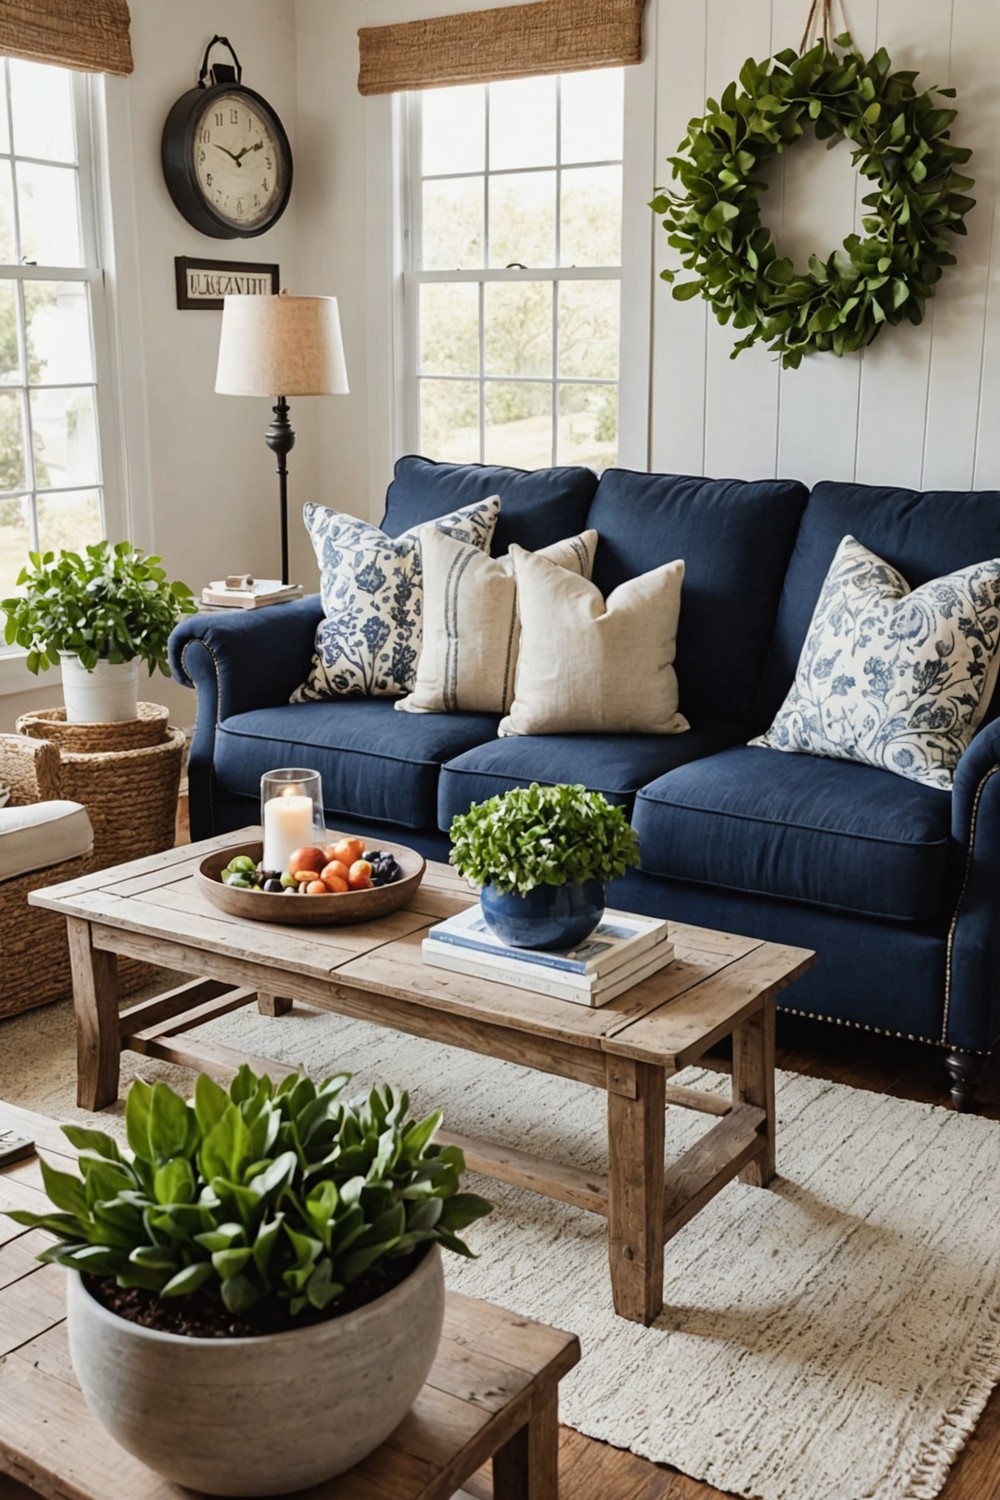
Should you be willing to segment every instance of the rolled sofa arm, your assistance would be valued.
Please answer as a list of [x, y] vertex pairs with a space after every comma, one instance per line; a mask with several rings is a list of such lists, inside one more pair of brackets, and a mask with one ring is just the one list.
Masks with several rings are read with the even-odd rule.
[[294, 602], [250, 610], [207, 612], [186, 617], [175, 627], [169, 642], [170, 663], [174, 679], [197, 692], [196, 721], [188, 768], [189, 802], [192, 836], [197, 840], [223, 830], [224, 804], [215, 794], [213, 769], [217, 723], [237, 713], [287, 703], [292, 692], [307, 676], [317, 627], [323, 613], [319, 595], [310, 595]]
[[958, 866], [955, 876], [956, 894], [950, 924], [947, 963], [944, 1025], [941, 1039], [946, 1045], [981, 1052], [990, 1049], [1000, 1036], [1000, 720], [994, 720], [978, 732], [958, 764], [953, 792], [952, 835]]

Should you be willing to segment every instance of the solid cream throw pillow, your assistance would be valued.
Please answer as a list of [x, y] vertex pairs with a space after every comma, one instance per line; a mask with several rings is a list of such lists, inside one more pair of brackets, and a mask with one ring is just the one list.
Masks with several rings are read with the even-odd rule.
[[769, 731], [749, 743], [781, 750], [849, 760], [879, 767], [929, 786], [950, 790], [958, 760], [987, 710], [996, 680], [1000, 639], [1000, 558], [979, 563], [911, 589], [899, 571], [847, 535], [837, 549], [815, 607], [792, 686]]
[[514, 544], [510, 549], [514, 562], [521, 627], [521, 644], [513, 705], [498, 729], [501, 735], [593, 732], [678, 733], [690, 727], [678, 710], [678, 687], [674, 664], [684, 562], [674, 561], [622, 584], [605, 599], [594, 583]]
[[[418, 525], [394, 539], [366, 521], [313, 504], [304, 506], [304, 518], [320, 568], [324, 618], [317, 627], [313, 659], [307, 680], [290, 696], [293, 703], [345, 696], [389, 696], [412, 690], [421, 641], [423, 601], [421, 550]], [[429, 523], [481, 551], [488, 551], [501, 506], [495, 495]]]
[[[424, 607], [423, 635], [414, 691], [394, 707], [410, 712], [467, 712], [506, 713], [513, 697], [520, 634], [513, 560], [509, 555], [497, 560], [433, 526], [420, 527]], [[592, 573], [598, 535], [591, 530], [541, 549], [536, 555], [589, 580]]]

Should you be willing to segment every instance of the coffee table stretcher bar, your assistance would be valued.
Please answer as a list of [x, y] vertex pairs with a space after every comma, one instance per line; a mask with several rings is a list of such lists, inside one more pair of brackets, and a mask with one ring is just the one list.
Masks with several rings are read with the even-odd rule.
[[[558, 1380], [580, 1360], [578, 1338], [466, 1296], [447, 1294], [443, 1338], [434, 1367], [411, 1413], [380, 1449], [347, 1474], [298, 1494], [307, 1500], [446, 1500], [492, 1457], [494, 1500], [558, 1500]], [[51, 1237], [0, 1218], [0, 1475], [9, 1474], [49, 1500], [177, 1500], [196, 1495], [161, 1479], [119, 1447], [88, 1411], [70, 1368], [64, 1320], [64, 1271], [34, 1259]], [[74, 1154], [52, 1120], [0, 1103], [0, 1125], [30, 1136], [64, 1170]], [[20, 1206], [43, 1212], [46, 1203], [37, 1159], [0, 1169], [0, 1211]]]
[[[238, 921], [204, 902], [191, 875], [204, 854], [254, 836], [248, 829], [34, 893], [31, 900], [68, 916], [78, 1030], [78, 1104], [100, 1110], [118, 1097], [120, 1050], [132, 1050], [227, 1077], [245, 1060], [278, 1076], [291, 1068], [183, 1034], [205, 1021], [256, 1000], [263, 1014], [282, 1015], [294, 998], [305, 1004], [583, 1082], [607, 1092], [609, 1175], [568, 1168], [513, 1149], [442, 1132], [441, 1140], [462, 1146], [471, 1170], [607, 1216], [613, 1302], [618, 1314], [648, 1325], [662, 1310], [664, 1244], [732, 1178], [764, 1187], [774, 1176], [774, 996], [814, 963], [810, 952], [677, 924], [671, 929], [678, 960], [604, 1007], [592, 1009], [422, 965], [419, 945], [428, 926], [475, 899], [449, 867], [432, 864], [409, 906], [366, 926], [305, 930]], [[200, 977], [119, 1014], [115, 968], [119, 953]], [[668, 1080], [728, 1035], [734, 1045], [731, 1099], [673, 1084]], [[668, 1165], [664, 1159], [667, 1103], [716, 1116], [716, 1122], [696, 1144]]]

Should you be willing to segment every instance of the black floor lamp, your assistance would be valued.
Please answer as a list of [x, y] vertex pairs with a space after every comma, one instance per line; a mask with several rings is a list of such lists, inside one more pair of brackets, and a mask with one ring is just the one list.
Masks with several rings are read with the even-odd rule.
[[215, 391], [224, 394], [274, 398], [274, 418], [265, 433], [265, 442], [277, 457], [281, 534], [281, 582], [289, 583], [287, 504], [287, 456], [296, 439], [288, 417], [290, 396], [344, 394], [349, 390], [336, 297], [291, 296], [285, 292], [269, 296], [231, 296], [225, 297]]

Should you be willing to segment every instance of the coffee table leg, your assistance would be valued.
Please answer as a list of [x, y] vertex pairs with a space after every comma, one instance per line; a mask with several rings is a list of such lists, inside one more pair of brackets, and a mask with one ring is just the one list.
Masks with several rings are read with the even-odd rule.
[[493, 1457], [493, 1500], [558, 1500], [558, 1436], [557, 1391], [554, 1385], [551, 1394], [541, 1398], [530, 1418]]
[[93, 947], [91, 924], [84, 919], [69, 917], [67, 921], [77, 1032], [77, 1103], [81, 1109], [98, 1110], [115, 1101], [118, 1095], [120, 1063], [119, 1003], [117, 958], [115, 954]]
[[747, 1103], [765, 1110], [766, 1117], [762, 1129], [766, 1144], [762, 1154], [742, 1168], [738, 1175], [740, 1182], [765, 1187], [775, 1176], [775, 1004], [773, 996], [764, 999], [761, 1010], [742, 1023], [733, 1033], [732, 1099], [734, 1104]]
[[259, 1013], [266, 1016], [277, 1017], [288, 1013], [292, 1008], [293, 1002], [290, 997], [279, 996], [258, 991], [257, 1003]]
[[665, 1079], [663, 1067], [617, 1059], [609, 1065], [608, 1090], [609, 1199], [608, 1203], [610, 1268], [614, 1308], [619, 1315], [647, 1325], [656, 1319], [663, 1306]]

